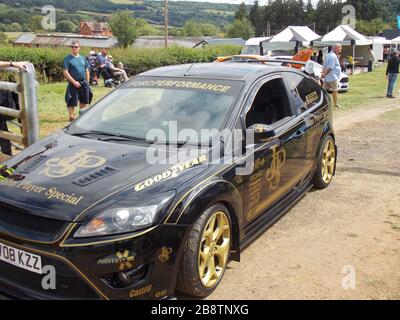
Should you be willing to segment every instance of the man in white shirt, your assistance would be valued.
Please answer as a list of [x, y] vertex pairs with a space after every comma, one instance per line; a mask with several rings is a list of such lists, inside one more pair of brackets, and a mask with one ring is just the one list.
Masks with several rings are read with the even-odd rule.
[[372, 45], [369, 49], [369, 57], [368, 72], [372, 72], [373, 70], [373, 65], [375, 61], [375, 56]]
[[326, 90], [332, 90], [332, 96], [334, 103], [334, 107], [341, 108], [341, 107], [338, 103], [338, 88], [341, 72], [341, 68], [339, 60], [339, 56], [342, 51], [342, 47], [340, 44], [336, 44], [332, 49], [332, 50], [329, 54], [324, 63], [322, 74], [322, 78], [324, 81], [324, 85]]

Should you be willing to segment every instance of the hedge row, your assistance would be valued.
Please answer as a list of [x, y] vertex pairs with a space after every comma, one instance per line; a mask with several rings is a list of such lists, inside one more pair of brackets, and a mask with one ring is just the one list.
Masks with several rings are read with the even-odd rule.
[[[207, 62], [212, 61], [218, 56], [238, 54], [241, 48], [237, 46], [210, 46], [203, 49], [196, 49], [177, 47], [151, 49], [138, 49], [134, 48], [126, 49], [111, 49], [109, 54], [113, 54], [114, 62], [122, 61], [131, 76], [157, 67], [169, 65], [189, 63], [196, 61], [199, 62]], [[0, 48], [0, 61], [28, 61], [34, 64], [38, 74], [38, 78], [41, 83], [46, 75], [47, 81], [54, 82], [63, 81], [62, 70], [62, 64], [64, 57], [70, 53], [69, 48], [29, 48], [6, 46]], [[88, 54], [89, 49], [82, 49], [81, 55]]]

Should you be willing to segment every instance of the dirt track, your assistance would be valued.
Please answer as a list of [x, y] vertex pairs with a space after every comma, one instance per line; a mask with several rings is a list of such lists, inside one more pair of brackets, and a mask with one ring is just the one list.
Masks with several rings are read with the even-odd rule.
[[[399, 103], [388, 104], [386, 100], [381, 100], [384, 107], [372, 105], [370, 109], [343, 113], [335, 117], [339, 154], [337, 174], [330, 188], [323, 191], [312, 191], [293, 209], [243, 253], [241, 263], [231, 262], [220, 286], [209, 299], [400, 299], [400, 143], [400, 123], [379, 118], [384, 112], [399, 108]], [[343, 280], [347, 285], [347, 291], [342, 284]]]

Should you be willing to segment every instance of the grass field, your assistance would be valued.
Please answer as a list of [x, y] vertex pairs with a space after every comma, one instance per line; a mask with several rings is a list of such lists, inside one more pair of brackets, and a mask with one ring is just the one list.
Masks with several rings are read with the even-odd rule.
[[[386, 91], [386, 83], [385, 73], [386, 67], [382, 66], [372, 73], [366, 73], [350, 77], [350, 84], [351, 88], [349, 92], [339, 95], [339, 101], [345, 110], [335, 110], [335, 112], [344, 112], [349, 109], [360, 108], [368, 104], [381, 102], [383, 105], [385, 102], [384, 98]], [[57, 83], [55, 84], [47, 84], [39, 86], [38, 95], [38, 99], [41, 124], [41, 136], [43, 137], [56, 130], [62, 128], [67, 125], [67, 113], [65, 105], [64, 98], [66, 83]], [[102, 87], [93, 87], [94, 98], [94, 102], [98, 100], [111, 91], [111, 89]], [[385, 115], [388, 117], [396, 119], [399, 115], [398, 113]], [[398, 87], [395, 92], [397, 93]]]
[[400, 109], [396, 110], [389, 111], [383, 114], [380, 118], [384, 120], [394, 121], [396, 122], [400, 122]]
[[[387, 82], [385, 74], [386, 70], [386, 65], [377, 68], [373, 73], [365, 73], [357, 75], [350, 76], [350, 89], [348, 93], [344, 93], [339, 95], [339, 103], [346, 109], [363, 107], [366, 104], [372, 104], [381, 101], [386, 96]], [[395, 95], [397, 95], [397, 88], [395, 91]]]
[[[40, 117], [41, 137], [45, 137], [50, 133], [58, 129], [65, 127], [68, 123], [68, 119], [66, 107], [64, 100], [66, 87], [66, 83], [55, 83], [57, 84], [40, 85], [38, 92], [38, 101]], [[102, 86], [92, 87], [93, 95], [93, 102], [96, 102], [108, 93], [111, 92], [111, 88], [106, 88]]]

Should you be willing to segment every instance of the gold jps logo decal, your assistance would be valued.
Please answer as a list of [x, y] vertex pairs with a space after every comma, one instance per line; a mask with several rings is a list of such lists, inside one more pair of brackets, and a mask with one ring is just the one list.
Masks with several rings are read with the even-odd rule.
[[165, 247], [161, 248], [161, 251], [159, 255], [159, 260], [163, 263], [167, 262], [170, 258], [170, 254], [172, 253], [172, 248], [168, 247]]
[[67, 157], [63, 158], [53, 158], [47, 161], [45, 164], [47, 168], [42, 171], [46, 176], [53, 178], [60, 178], [68, 176], [72, 174], [79, 168], [96, 168], [104, 165], [107, 161], [105, 158], [94, 155], [95, 151], [89, 150], [81, 150]]
[[279, 187], [281, 178], [281, 169], [284, 165], [286, 160], [286, 152], [283, 148], [279, 151], [277, 151], [278, 146], [276, 144], [272, 149], [273, 152], [272, 157], [271, 167], [267, 170], [266, 175], [267, 182], [269, 183], [269, 190], [270, 192], [275, 190]]

